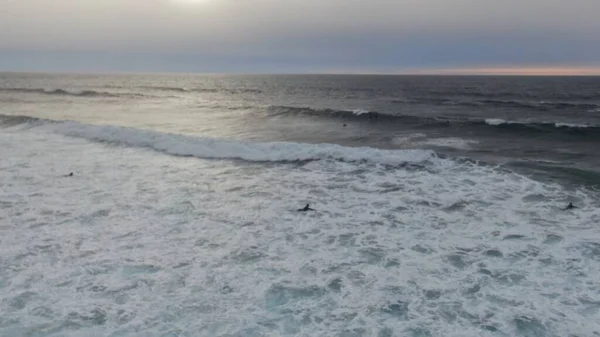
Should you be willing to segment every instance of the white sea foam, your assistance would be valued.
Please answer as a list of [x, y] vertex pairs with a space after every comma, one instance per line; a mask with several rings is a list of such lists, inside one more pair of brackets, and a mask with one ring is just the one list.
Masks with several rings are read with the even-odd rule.
[[454, 137], [435, 138], [431, 138], [427, 139], [425, 134], [417, 133], [403, 136], [395, 137], [392, 142], [396, 145], [405, 146], [421, 147], [426, 146], [432, 146], [446, 148], [452, 148], [456, 149], [465, 150], [471, 149], [471, 145], [479, 143], [478, 141], [469, 139], [465, 139]]
[[592, 127], [592, 126], [584, 124], [566, 123], [555, 123], [556, 128], [557, 127], [561, 127], [578, 128], [587, 128]]
[[466, 150], [470, 149], [472, 144], [478, 144], [479, 142], [475, 140], [465, 139], [453, 137], [447, 137], [445, 138], [436, 138], [428, 139], [419, 143], [423, 145], [431, 145], [439, 147], [453, 148], [457, 149]]
[[352, 110], [353, 114], [354, 114], [358, 116], [359, 115], [368, 114], [369, 112], [368, 110], [362, 109], [354, 109]]
[[[571, 123], [557, 122], [539, 122], [539, 124], [550, 125], [554, 124], [554, 126], [558, 128], [562, 127], [575, 128], [586, 128], [593, 127], [595, 126], [584, 124]], [[496, 126], [506, 124], [522, 124], [524, 125], [531, 124], [527, 122], [509, 121], [501, 119], [486, 119], [485, 122], [489, 125]]]
[[[600, 276], [599, 196], [587, 190], [568, 191], [558, 185], [538, 182], [514, 173], [469, 163], [448, 165], [436, 170], [389, 167], [373, 162], [315, 161], [303, 164], [239, 162], [177, 157], [135, 147], [109, 146], [47, 132], [105, 138], [113, 132], [116, 138], [143, 144], [186, 144], [187, 138], [163, 139], [161, 134], [118, 128], [83, 128], [79, 125], [58, 124], [56, 130], [49, 126], [0, 132], [0, 253], [2, 264], [0, 275], [0, 335], [7, 336], [282, 336], [593, 336], [600, 333], [597, 280]], [[581, 208], [566, 213], [560, 208], [571, 200]], [[308, 202], [317, 212], [294, 211]], [[247, 145], [253, 154], [256, 145]]]
[[508, 121], [501, 119], [486, 119], [485, 122], [489, 125], [495, 126], [505, 124], [512, 124], [517, 122], [515, 122]]
[[392, 143], [396, 145], [408, 145], [413, 144], [416, 140], [421, 139], [427, 137], [426, 134], [420, 133], [414, 133], [412, 134], [404, 135], [395, 137], [393, 138]]

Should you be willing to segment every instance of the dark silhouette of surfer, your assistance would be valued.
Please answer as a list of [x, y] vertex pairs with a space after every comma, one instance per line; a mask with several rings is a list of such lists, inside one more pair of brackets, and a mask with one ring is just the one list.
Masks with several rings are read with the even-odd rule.
[[308, 206], [310, 205], [308, 204], [303, 208], [296, 210], [302, 212], [311, 211], [316, 211]]
[[64, 176], [67, 177], [71, 177], [75, 174], [72, 172], [69, 174]]
[[563, 210], [567, 210], [576, 209], [577, 207], [575, 206], [570, 202], [566, 208]]

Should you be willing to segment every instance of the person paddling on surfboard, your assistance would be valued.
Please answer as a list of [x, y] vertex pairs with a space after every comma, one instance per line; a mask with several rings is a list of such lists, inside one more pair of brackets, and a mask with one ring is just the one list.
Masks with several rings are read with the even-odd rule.
[[303, 208], [296, 210], [302, 212], [311, 211], [316, 211], [308, 206], [310, 205], [308, 204]]

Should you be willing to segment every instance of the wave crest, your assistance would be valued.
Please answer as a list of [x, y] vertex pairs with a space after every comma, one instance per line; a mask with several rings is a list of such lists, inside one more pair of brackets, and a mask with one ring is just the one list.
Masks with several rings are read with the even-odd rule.
[[291, 115], [304, 115], [328, 117], [337, 117], [349, 119], [368, 119], [372, 117], [383, 119], [388, 123], [397, 123], [403, 125], [409, 125], [419, 127], [447, 127], [451, 125], [470, 128], [490, 128], [488, 127], [501, 128], [506, 131], [541, 132], [554, 132], [559, 134], [574, 135], [596, 136], [600, 137], [600, 125], [591, 125], [560, 121], [552, 122], [548, 122], [508, 121], [500, 118], [474, 119], [467, 118], [461, 119], [439, 116], [421, 116], [401, 114], [387, 114], [361, 109], [349, 110], [337, 109], [283, 106], [270, 106], [266, 109], [268, 116]]
[[30, 88], [0, 88], [0, 92], [14, 92], [18, 93], [41, 94], [47, 95], [66, 96], [89, 97], [110, 97], [133, 96], [142, 96], [137, 94], [123, 94], [98, 91], [91, 90], [73, 91], [68, 90], [59, 88], [57, 89]]
[[517, 108], [540, 111], [575, 109], [583, 111], [591, 111], [600, 108], [600, 105], [588, 102], [554, 102], [542, 101], [490, 99], [459, 99], [439, 97], [410, 97], [412, 98], [396, 99], [389, 101], [394, 104], [421, 104], [444, 105], [454, 106], [477, 107]]
[[[319, 108], [304, 107], [284, 106], [268, 106], [266, 109], [268, 115], [272, 116], [301, 114], [302, 115], [322, 116], [335, 117], [340, 117], [351, 118], [356, 117], [365, 118], [365, 115], [370, 116], [379, 115], [379, 113], [360, 108], [356, 109], [347, 109], [349, 110], [341, 109]], [[401, 115], [385, 115], [390, 118], [401, 118], [406, 117]]]
[[483, 122], [489, 126], [500, 127], [506, 129], [515, 129], [535, 131], [558, 132], [565, 132], [573, 134], [592, 135], [596, 135], [600, 136], [600, 126], [573, 123], [559, 122], [535, 122], [513, 121], [509, 121], [501, 119], [487, 119]]
[[352, 162], [370, 162], [389, 165], [417, 164], [440, 160], [434, 152], [429, 150], [385, 150], [367, 147], [352, 148], [333, 144], [311, 144], [284, 142], [258, 143], [238, 140], [229, 140], [164, 133], [146, 130], [114, 126], [92, 125], [69, 121], [56, 122], [23, 116], [3, 116], [0, 120], [10, 120], [14, 122], [27, 123], [51, 132], [98, 142], [124, 145], [134, 147], [148, 148], [172, 155], [212, 159], [238, 159], [257, 162], [289, 162], [319, 160], [329, 159]]

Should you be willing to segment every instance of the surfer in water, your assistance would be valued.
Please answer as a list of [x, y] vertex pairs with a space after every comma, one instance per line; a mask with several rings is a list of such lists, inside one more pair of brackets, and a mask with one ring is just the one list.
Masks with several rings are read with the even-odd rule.
[[575, 206], [570, 202], [566, 208], [563, 210], [569, 210], [577, 208], [576, 206]]
[[67, 177], [72, 177], [74, 175], [72, 171], [70, 174], [64, 176]]
[[303, 208], [297, 210], [297, 211], [301, 212], [312, 211], [316, 211], [308, 206], [310, 205], [308, 204]]

